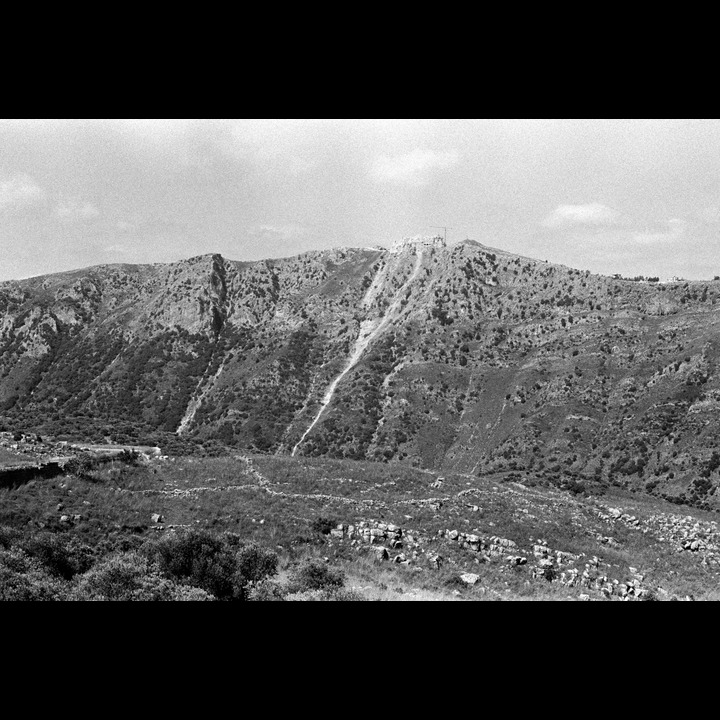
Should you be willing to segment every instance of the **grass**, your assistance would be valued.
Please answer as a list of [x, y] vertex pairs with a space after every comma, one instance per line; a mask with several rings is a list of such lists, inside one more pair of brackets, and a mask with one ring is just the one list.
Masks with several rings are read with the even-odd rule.
[[[550, 549], [581, 556], [574, 566], [580, 572], [597, 557], [597, 573], [625, 583], [634, 567], [644, 574], [648, 585], [665, 590], [663, 597], [717, 598], [718, 565], [704, 566], [698, 553], [677, 552], [677, 541], [661, 541], [651, 524], [654, 517], [678, 516], [677, 506], [627, 493], [588, 499], [553, 489], [530, 488], [498, 478], [447, 474], [438, 486], [438, 474], [397, 465], [341, 460], [256, 456], [244, 458], [180, 458], [130, 466], [116, 461], [95, 468], [85, 477], [68, 475], [49, 480], [36, 479], [16, 489], [0, 489], [0, 525], [15, 527], [26, 534], [43, 531], [77, 537], [94, 548], [131, 546], [180, 528], [199, 528], [216, 533], [231, 532], [278, 553], [282, 571], [307, 557], [323, 557], [346, 572], [348, 588], [359, 588], [365, 598], [375, 600], [569, 600], [587, 593], [600, 600], [601, 593], [533, 577], [533, 546], [544, 540]], [[391, 559], [402, 552], [411, 565], [378, 561], [370, 545], [325, 533], [319, 519], [337, 524], [382, 523], [403, 527], [403, 548], [389, 548]], [[478, 535], [488, 544], [494, 536], [516, 543], [505, 555], [485, 557], [439, 535], [449, 529]], [[647, 533], [618, 520], [603, 520], [599, 515], [614, 505], [641, 519]], [[714, 515], [684, 508], [684, 515], [708, 527]], [[458, 579], [464, 571], [479, 574], [477, 585], [467, 586]], [[506, 560], [507, 555], [527, 558], [527, 564], [512, 567]], [[434, 567], [430, 559], [439, 554], [443, 558], [440, 568]], [[601, 543], [600, 537], [614, 537], [616, 547]], [[152, 521], [153, 513], [163, 516], [158, 524]]]
[[0, 447], [0, 468], [9, 466], [30, 465], [36, 464], [38, 460], [32, 457], [28, 457], [15, 452], [9, 451], [4, 448]]

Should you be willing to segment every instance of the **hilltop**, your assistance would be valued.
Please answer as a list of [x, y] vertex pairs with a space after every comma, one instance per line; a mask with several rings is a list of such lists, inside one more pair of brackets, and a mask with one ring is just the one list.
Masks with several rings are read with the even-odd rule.
[[448, 247], [437, 238], [404, 240], [391, 248], [345, 248], [257, 262], [238, 262], [213, 254], [165, 265], [109, 265], [0, 284], [0, 421], [5, 428], [97, 443], [113, 442], [168, 447], [209, 454], [231, 451], [397, 463], [418, 469], [480, 477], [506, 472], [527, 486], [557, 487], [596, 495], [613, 486], [707, 509], [718, 508], [720, 379], [717, 372], [720, 282], [637, 283], [522, 257], [469, 240]]

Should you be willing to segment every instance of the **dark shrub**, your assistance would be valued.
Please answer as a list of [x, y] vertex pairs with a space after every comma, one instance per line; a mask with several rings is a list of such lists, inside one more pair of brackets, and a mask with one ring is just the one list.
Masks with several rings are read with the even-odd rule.
[[135, 466], [139, 464], [139, 453], [133, 450], [129, 450], [125, 449], [115, 458], [118, 461], [131, 466]]
[[245, 590], [251, 584], [258, 583], [277, 573], [278, 558], [276, 554], [255, 543], [248, 543], [240, 548], [236, 553], [235, 558], [237, 565], [237, 581]]
[[314, 520], [311, 524], [311, 529], [316, 532], [326, 535], [328, 535], [333, 528], [337, 526], [337, 522], [329, 518], [324, 517], [320, 516]]
[[61, 577], [66, 580], [72, 579], [76, 574], [85, 572], [92, 564], [92, 550], [89, 546], [83, 545], [75, 538], [67, 539], [45, 531], [36, 535], [22, 544], [23, 549], [30, 555], [38, 559], [49, 573], [57, 577]]
[[331, 568], [326, 562], [316, 558], [311, 558], [302, 562], [290, 573], [289, 592], [294, 593], [315, 590], [330, 590], [342, 588], [345, 581], [345, 576], [342, 570]]
[[0, 549], [9, 549], [12, 545], [17, 544], [18, 540], [22, 537], [22, 533], [14, 528], [5, 526], [0, 526]]
[[282, 587], [272, 580], [263, 580], [250, 590], [247, 599], [251, 601], [284, 601], [286, 592]]
[[218, 537], [204, 530], [192, 530], [165, 536], [158, 541], [147, 546], [149, 557], [157, 562], [161, 572], [175, 581], [201, 588], [219, 599], [232, 599], [235, 594], [235, 584], [236, 560], [231, 548]]
[[137, 553], [127, 553], [107, 558], [99, 563], [84, 575], [79, 582], [72, 599], [79, 600], [120, 601], [162, 601], [185, 600], [213, 600], [212, 596], [199, 589], [176, 584], [159, 573], [157, 567], [151, 564], [147, 558]]
[[145, 550], [150, 558], [157, 561], [160, 571], [177, 582], [203, 589], [218, 599], [225, 600], [245, 600], [252, 586], [277, 572], [277, 555], [255, 543], [243, 543], [238, 536], [230, 533], [218, 536], [204, 530], [191, 530], [166, 536], [145, 546]]
[[85, 480], [93, 480], [92, 472], [99, 466], [100, 462], [98, 457], [90, 453], [86, 453], [72, 458], [65, 464], [65, 471]]
[[56, 578], [51, 577], [45, 570], [37, 559], [32, 557], [19, 548], [15, 547], [9, 550], [0, 550], [0, 601], [42, 601], [63, 600], [67, 599], [67, 585]]

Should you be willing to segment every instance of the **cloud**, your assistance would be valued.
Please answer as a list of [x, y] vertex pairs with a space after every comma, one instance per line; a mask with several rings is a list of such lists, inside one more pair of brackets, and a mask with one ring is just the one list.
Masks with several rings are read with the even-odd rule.
[[250, 235], [255, 239], [278, 240], [285, 240], [304, 237], [308, 234], [308, 229], [298, 224], [291, 223], [280, 225], [262, 225], [256, 226], [250, 229]]
[[47, 197], [45, 191], [40, 187], [27, 175], [18, 175], [8, 180], [0, 181], [0, 212], [15, 212], [24, 210], [38, 205], [43, 203]]
[[579, 225], [606, 225], [613, 224], [619, 217], [617, 212], [599, 202], [581, 205], [560, 205], [540, 223], [545, 227], [552, 228], [568, 227]]
[[92, 220], [100, 216], [100, 211], [94, 206], [88, 202], [74, 201], [64, 201], [59, 203], [56, 209], [56, 214], [59, 219], [64, 222], [80, 222]]
[[632, 234], [632, 240], [636, 243], [643, 245], [655, 245], [663, 243], [677, 241], [685, 238], [687, 223], [681, 219], [672, 219], [667, 222], [668, 230], [664, 232], [637, 232]]
[[384, 155], [377, 158], [372, 169], [372, 175], [377, 182], [388, 183], [403, 185], [423, 185], [427, 183], [434, 171], [451, 168], [459, 162], [459, 154], [455, 151], [438, 153], [417, 149], [402, 155], [390, 156]]

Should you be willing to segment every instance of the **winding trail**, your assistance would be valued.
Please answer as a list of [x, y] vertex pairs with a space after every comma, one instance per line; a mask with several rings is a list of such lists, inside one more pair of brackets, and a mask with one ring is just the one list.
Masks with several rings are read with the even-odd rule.
[[[376, 320], [366, 320], [361, 323], [360, 331], [356, 340], [351, 354], [345, 366], [338, 376], [331, 382], [323, 398], [319, 409], [312, 422], [293, 449], [291, 455], [295, 456], [298, 449], [320, 419], [325, 410], [331, 402], [336, 389], [340, 382], [357, 364], [369, 346], [384, 330], [387, 326], [397, 315], [403, 295], [408, 288], [417, 278], [421, 270], [423, 252], [422, 248], [418, 246], [414, 269], [410, 276], [395, 294], [395, 298], [378, 324]], [[390, 266], [389, 262], [378, 271], [361, 303], [364, 308], [374, 301], [386, 280]]]

